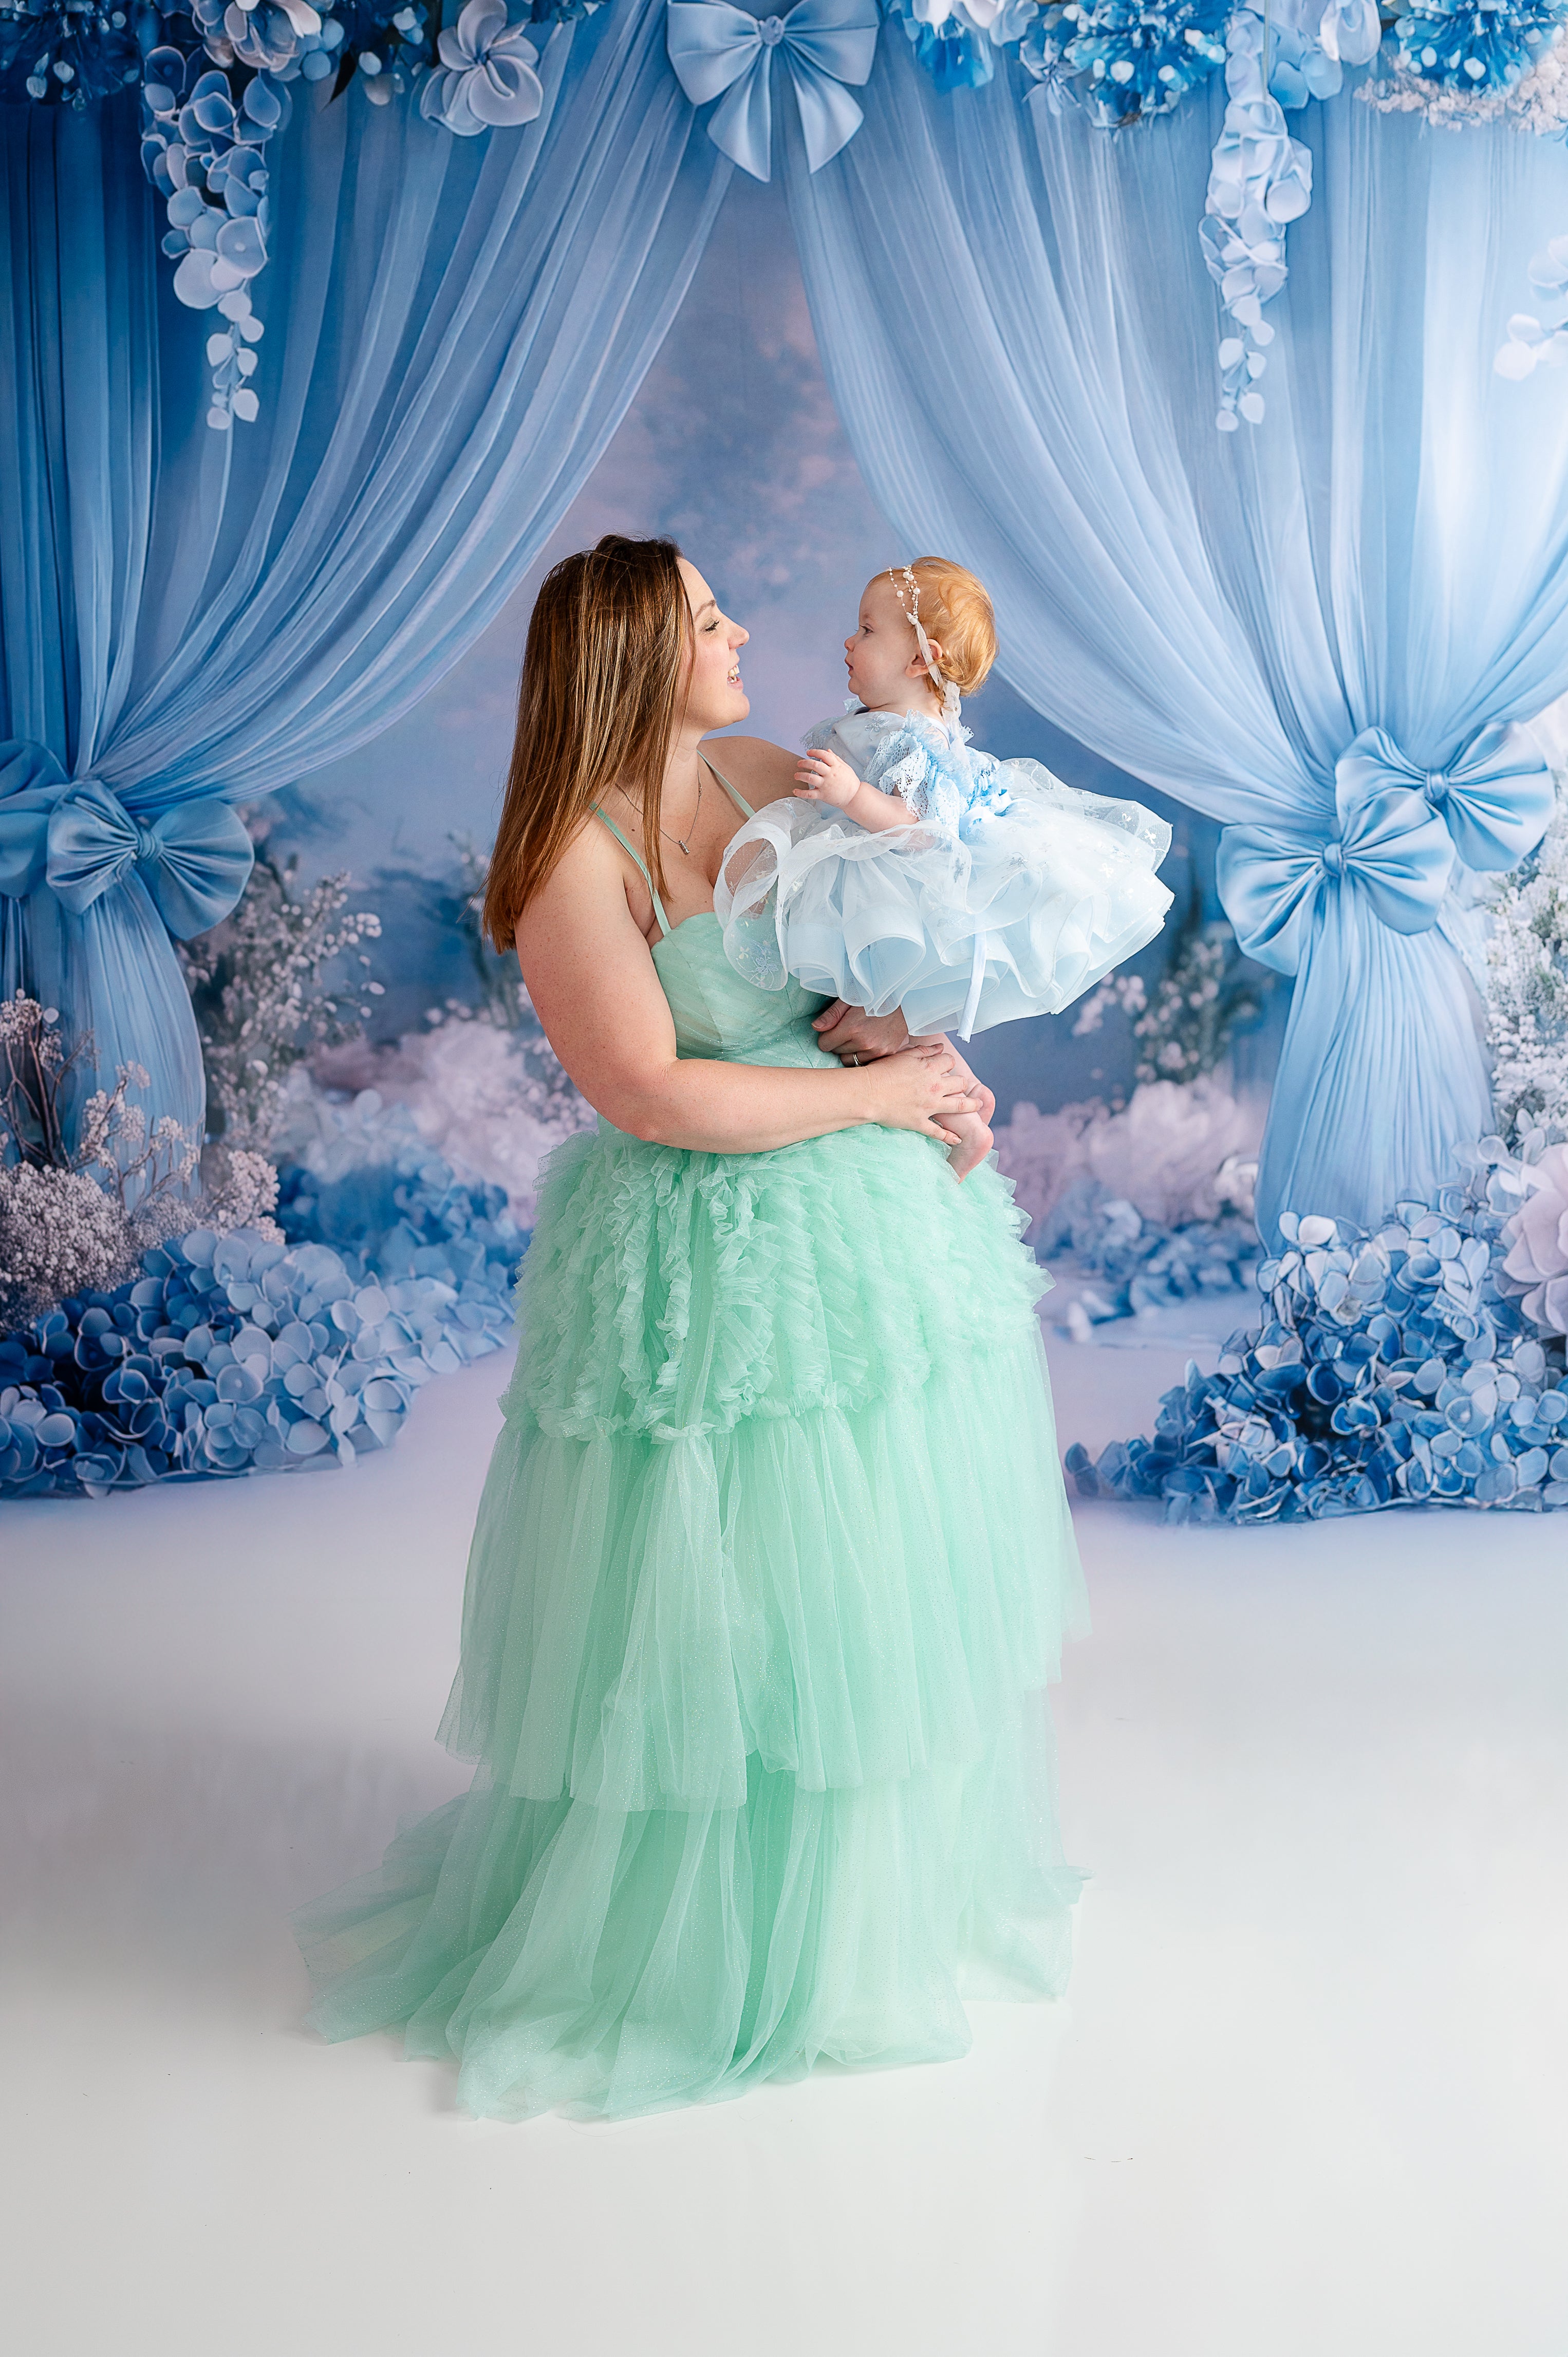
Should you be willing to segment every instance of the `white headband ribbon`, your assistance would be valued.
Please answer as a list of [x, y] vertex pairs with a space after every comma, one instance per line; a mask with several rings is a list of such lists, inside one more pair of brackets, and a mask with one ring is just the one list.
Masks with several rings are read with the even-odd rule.
[[944, 717], [950, 722], [957, 719], [961, 706], [956, 683], [943, 675], [934, 659], [929, 640], [918, 613], [918, 585], [912, 565], [907, 564], [902, 569], [903, 580], [908, 588], [909, 603], [906, 605], [898, 578], [891, 567], [887, 568], [887, 576], [894, 587], [901, 609], [915, 631], [918, 651], [926, 670], [941, 701]]

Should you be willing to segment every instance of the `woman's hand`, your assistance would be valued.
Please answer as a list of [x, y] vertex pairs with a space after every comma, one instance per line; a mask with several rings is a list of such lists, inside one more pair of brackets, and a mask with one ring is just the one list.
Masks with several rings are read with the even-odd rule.
[[884, 1126], [913, 1130], [950, 1146], [959, 1143], [958, 1134], [943, 1125], [943, 1117], [979, 1110], [980, 1099], [958, 1079], [955, 1058], [944, 1040], [932, 1045], [908, 1048], [877, 1060], [865, 1073], [872, 1122]]
[[821, 1046], [848, 1064], [865, 1064], [899, 1051], [909, 1044], [909, 1034], [901, 1010], [895, 1009], [889, 1016], [873, 1018], [863, 1010], [851, 1007], [837, 998], [811, 1021]]
[[955, 1075], [975, 1101], [983, 1120], [989, 1125], [995, 1111], [996, 1101], [993, 1092], [974, 1074], [958, 1049], [942, 1034], [931, 1035], [914, 1035], [910, 1044], [923, 1048], [946, 1046], [953, 1060]]

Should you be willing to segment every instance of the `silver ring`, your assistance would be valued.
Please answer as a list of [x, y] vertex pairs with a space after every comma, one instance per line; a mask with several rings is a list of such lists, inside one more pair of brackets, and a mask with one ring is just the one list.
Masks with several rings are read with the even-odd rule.
[[857, 1054], [851, 1053], [848, 1057], [850, 1063], [857, 1068], [859, 1067], [860, 1059]]

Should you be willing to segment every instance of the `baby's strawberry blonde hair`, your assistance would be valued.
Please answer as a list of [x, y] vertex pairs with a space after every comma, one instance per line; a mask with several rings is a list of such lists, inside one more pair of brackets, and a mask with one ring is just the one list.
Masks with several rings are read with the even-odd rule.
[[987, 591], [974, 574], [958, 563], [927, 554], [908, 567], [889, 568], [889, 576], [910, 620], [911, 586], [918, 594], [918, 621], [929, 639], [939, 643], [941, 652], [938, 667], [945, 682], [950, 679], [961, 697], [978, 691], [994, 663], [997, 647], [993, 609]]

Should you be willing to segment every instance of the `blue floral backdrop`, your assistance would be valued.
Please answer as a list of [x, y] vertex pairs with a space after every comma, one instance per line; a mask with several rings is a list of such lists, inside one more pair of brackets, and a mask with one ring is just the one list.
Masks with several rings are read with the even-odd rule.
[[[446, 895], [426, 887], [451, 870], [454, 833], [488, 844], [495, 827], [509, 756], [521, 641], [537, 582], [558, 556], [611, 530], [672, 533], [712, 579], [722, 601], [753, 633], [743, 661], [752, 714], [743, 727], [789, 745], [843, 700], [842, 644], [865, 580], [904, 548], [867, 492], [822, 377], [781, 186], [735, 183], [685, 300], [622, 425], [515, 595], [467, 654], [406, 716], [367, 747], [278, 797], [271, 841], [299, 855], [303, 873], [349, 868], [387, 928], [374, 1033], [392, 1039], [453, 996], [473, 1001], [476, 984]], [[1139, 793], [1172, 822], [1176, 840], [1165, 873], [1183, 899], [1192, 876], [1219, 916], [1213, 877], [1218, 827], [1127, 776], [1048, 722], [996, 675], [967, 710], [978, 741], [1002, 756], [1030, 755], [1092, 791]], [[996, 1091], [1004, 1120], [1020, 1097], [1044, 1107], [1131, 1090], [1134, 1060], [1129, 1026], [1114, 1018], [1094, 1034], [1075, 1036], [1071, 1017], [1004, 1027], [973, 1041], [972, 1060]], [[1265, 1081], [1277, 1050], [1282, 1003], [1240, 1044], [1243, 1076]], [[1168, 936], [1136, 962], [1152, 977], [1170, 957]]]
[[[16, 1023], [69, 1032], [57, 1125], [68, 1148], [115, 1071], [126, 1135], [201, 1134], [202, 1060], [173, 942], [209, 932], [243, 889], [252, 854], [232, 806], [266, 792], [309, 864], [360, 866], [412, 952], [444, 835], [488, 835], [521, 614], [541, 565], [602, 522], [676, 530], [758, 635], [757, 725], [788, 739], [834, 699], [837, 599], [890, 555], [934, 544], [976, 564], [997, 595], [1004, 681], [974, 716], [994, 750], [1041, 752], [1070, 779], [1169, 797], [1187, 810], [1192, 1006], [1204, 1004], [1210, 867], [1243, 948], [1294, 985], [1259, 1182], [1260, 1224], [1276, 1245], [1316, 1220], [1363, 1243], [1395, 1203], [1423, 1282], [1455, 1162], [1492, 1119], [1474, 997], [1485, 879], [1530, 861], [1552, 820], [1554, 789], [1530, 720], [1568, 688], [1568, 413], [1543, 369], [1568, 359], [1567, 6], [1181, 0], [806, 0], [767, 18], [718, 0], [357, 3], [0, 0], [5, 339], [0, 423], [17, 491], [0, 545], [0, 969]], [[398, 1274], [361, 1221], [337, 1276], [289, 1229], [146, 1264], [163, 1300], [78, 1297], [21, 1346], [20, 1427], [85, 1464], [109, 1431], [50, 1419], [164, 1415], [152, 1394], [229, 1379], [156, 1426], [167, 1469], [231, 1469], [224, 1450], [306, 1456], [298, 1415], [351, 1449], [356, 1388], [278, 1340], [295, 1292], [379, 1337], [383, 1281], [439, 1288], [388, 1306], [438, 1335], [489, 1286], [490, 1207], [432, 1174], [472, 1268]], [[986, 1043], [1003, 1105], [1118, 1082], [1116, 1033], [1074, 1025]], [[1524, 1318], [1562, 1291], [1545, 1176], [1529, 1166], [1519, 1211], [1459, 1239]], [[266, 1411], [180, 1319], [220, 1263], [231, 1304], [276, 1344]], [[1506, 1503], [1501, 1431], [1479, 1476], [1417, 1427], [1430, 1494]], [[381, 1010], [392, 1030], [450, 983], [430, 923]], [[1219, 1228], [1197, 1253], [1143, 1255], [1138, 1284], [1200, 1282], [1231, 1253]], [[1306, 1445], [1315, 1512], [1352, 1433], [1334, 1421]], [[69, 1360], [103, 1387], [82, 1405], [31, 1362]], [[242, 1148], [211, 1203], [260, 1200]], [[466, 766], [440, 727], [471, 719]], [[792, 274], [798, 253], [822, 369]]]

